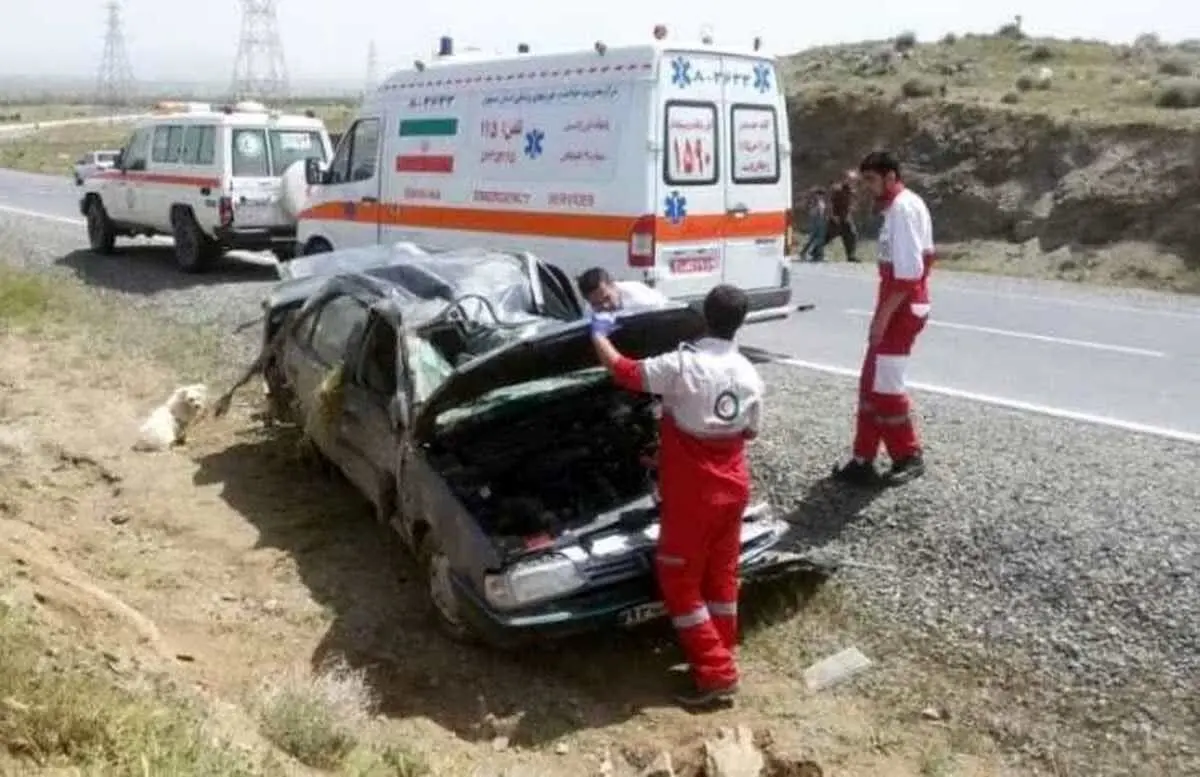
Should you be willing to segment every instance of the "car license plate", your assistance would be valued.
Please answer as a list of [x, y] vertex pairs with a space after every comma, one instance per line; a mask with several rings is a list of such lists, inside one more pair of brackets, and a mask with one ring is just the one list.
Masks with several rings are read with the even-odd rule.
[[660, 618], [666, 614], [665, 606], [660, 602], [653, 602], [628, 608], [618, 614], [618, 623], [624, 627], [631, 627]]
[[672, 259], [670, 263], [671, 270], [673, 274], [685, 274], [708, 273], [714, 272], [717, 268], [717, 260], [712, 257], [697, 256], [695, 257], [684, 257]]

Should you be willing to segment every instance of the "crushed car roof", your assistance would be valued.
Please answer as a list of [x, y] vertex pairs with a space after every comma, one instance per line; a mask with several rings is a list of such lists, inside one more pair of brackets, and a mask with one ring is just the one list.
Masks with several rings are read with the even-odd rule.
[[476, 295], [486, 298], [502, 321], [513, 322], [538, 319], [527, 312], [534, 308], [529, 273], [536, 259], [515, 254], [477, 249], [465, 249], [433, 253], [424, 251], [408, 242], [348, 249], [297, 258], [279, 266], [280, 283], [273, 288], [266, 301], [269, 308], [305, 299], [315, 293], [333, 277], [348, 275], [366, 276], [396, 299], [381, 305], [394, 304], [408, 326], [417, 327], [444, 312], [448, 304], [464, 297]]

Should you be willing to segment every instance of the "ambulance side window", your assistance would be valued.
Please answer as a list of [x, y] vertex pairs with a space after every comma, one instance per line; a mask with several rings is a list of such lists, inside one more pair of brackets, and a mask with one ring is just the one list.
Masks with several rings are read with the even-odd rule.
[[674, 100], [666, 102], [665, 115], [664, 162], [663, 177], [666, 184], [674, 186], [711, 185], [719, 179], [718, 150], [718, 108], [711, 102]]
[[329, 182], [333, 184], [370, 180], [375, 174], [379, 143], [379, 119], [360, 119], [344, 135], [331, 164]]

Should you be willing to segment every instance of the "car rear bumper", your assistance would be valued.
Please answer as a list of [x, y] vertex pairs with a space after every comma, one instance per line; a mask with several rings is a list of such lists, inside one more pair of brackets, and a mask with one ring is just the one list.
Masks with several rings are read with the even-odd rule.
[[[752, 323], [788, 317], [792, 310], [791, 304], [793, 296], [791, 285], [790, 268], [784, 266], [780, 286], [745, 290], [749, 301], [749, 310], [745, 323]], [[685, 302], [698, 310], [702, 307], [704, 296], [698, 295], [681, 298]]]
[[[652, 571], [642, 576], [618, 583], [590, 589], [519, 612], [499, 612], [490, 607], [469, 584], [456, 579], [461, 614], [474, 631], [487, 643], [503, 647], [513, 647], [536, 640], [556, 639], [584, 633], [633, 627], [665, 617]], [[782, 543], [780, 539], [743, 557], [739, 573], [743, 582], [752, 583], [813, 570], [813, 565], [799, 554], [779, 549]]]
[[295, 246], [296, 230], [295, 224], [286, 226], [256, 227], [218, 227], [214, 232], [214, 237], [223, 245], [232, 250], [268, 250], [274, 248]]

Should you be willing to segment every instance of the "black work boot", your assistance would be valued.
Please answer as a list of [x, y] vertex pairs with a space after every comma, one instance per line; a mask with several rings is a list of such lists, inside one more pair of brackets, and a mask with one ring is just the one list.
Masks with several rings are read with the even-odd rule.
[[925, 473], [926, 468], [921, 451], [910, 456], [894, 461], [885, 476], [887, 483], [893, 486], [903, 485], [919, 477]]
[[674, 698], [677, 703], [686, 709], [700, 711], [732, 706], [739, 689], [739, 682], [735, 681], [729, 685], [716, 688], [701, 688], [695, 685], [690, 689], [677, 693]]
[[835, 465], [831, 475], [834, 480], [850, 485], [866, 487], [881, 485], [882, 480], [872, 461], [863, 462], [856, 459], [852, 459], [841, 465]]

